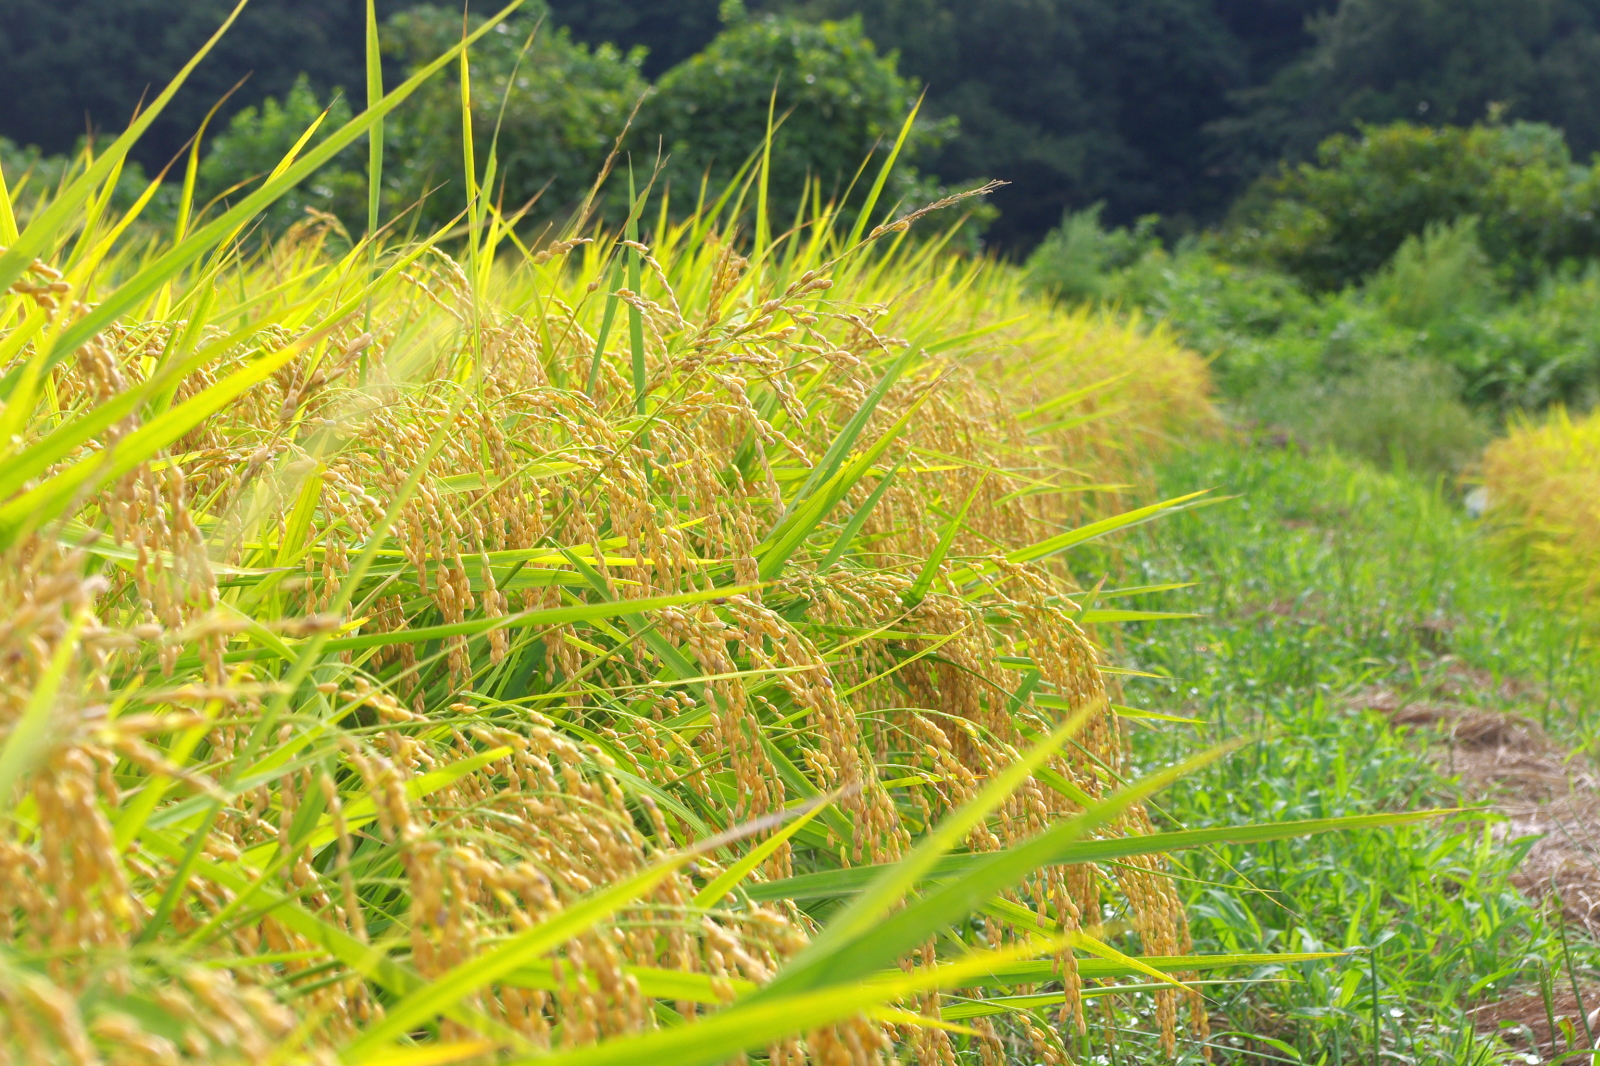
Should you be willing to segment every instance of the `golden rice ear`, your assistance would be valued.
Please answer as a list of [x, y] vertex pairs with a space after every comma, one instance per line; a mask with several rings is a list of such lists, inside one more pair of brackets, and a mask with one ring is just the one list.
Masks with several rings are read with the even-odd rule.
[[1549, 603], [1579, 616], [1589, 628], [1600, 622], [1600, 535], [1595, 522], [1594, 503], [1600, 488], [1600, 417], [1592, 413], [1574, 419], [1564, 408], [1556, 408], [1542, 424], [1525, 418], [1514, 422], [1509, 434], [1489, 444], [1481, 461], [1480, 510], [1492, 535], [1514, 568], [1522, 573]]

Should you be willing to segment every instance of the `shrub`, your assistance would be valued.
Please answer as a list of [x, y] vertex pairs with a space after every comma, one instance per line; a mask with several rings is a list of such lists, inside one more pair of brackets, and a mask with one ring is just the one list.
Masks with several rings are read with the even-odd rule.
[[[12, 208], [18, 221], [24, 225], [32, 216], [36, 206], [51, 201], [63, 181], [69, 178], [79, 166], [89, 145], [82, 138], [74, 155], [47, 155], [35, 146], [20, 147], [8, 139], [0, 138], [0, 167], [13, 203]], [[127, 211], [146, 191], [150, 180], [137, 162], [129, 162], [124, 166], [110, 195], [109, 207], [117, 211]], [[156, 190], [145, 210], [146, 217], [166, 221], [175, 207], [179, 196], [176, 189], [169, 183]]]
[[[605, 43], [592, 47], [573, 41], [567, 28], [552, 26], [543, 4], [495, 27], [473, 51], [470, 66], [473, 137], [480, 181], [484, 181], [491, 142], [499, 164], [487, 195], [511, 212], [537, 199], [533, 219], [563, 218], [580, 204], [647, 85], [639, 69], [644, 53], [637, 49], [625, 56]], [[385, 148], [395, 165], [386, 168], [386, 202], [393, 211], [407, 206], [426, 193], [429, 199], [422, 213], [424, 225], [435, 225], [455, 215], [466, 204], [462, 181], [462, 107], [456, 67], [429, 82], [399, 113]], [[461, 38], [461, 14], [441, 7], [420, 6], [393, 16], [385, 32], [385, 49], [409, 68], [425, 62]]]
[[[668, 158], [667, 176], [681, 200], [693, 200], [707, 175], [713, 188], [722, 188], [761, 145], [767, 133], [770, 103], [775, 121], [782, 120], [771, 147], [769, 193], [775, 216], [787, 223], [798, 210], [811, 182], [815, 182], [824, 200], [842, 198], [865, 163], [865, 180], [856, 183], [854, 203], [859, 204], [917, 98], [915, 85], [898, 74], [894, 57], [881, 57], [862, 33], [859, 20], [809, 22], [787, 17], [767, 16], [736, 19], [702, 52], [664, 74], [640, 114], [633, 152], [653, 154], [659, 140]], [[929, 196], [911, 164], [919, 153], [944, 141], [953, 131], [952, 124], [919, 121], [913, 128], [882, 205]]]
[[1575, 166], [1559, 130], [1534, 123], [1433, 129], [1400, 123], [1332, 137], [1320, 144], [1315, 161], [1287, 167], [1259, 184], [1237, 207], [1233, 227], [1234, 254], [1279, 265], [1316, 290], [1330, 291], [1359, 281], [1385, 264], [1409, 237], [1422, 235], [1428, 226], [1477, 216], [1482, 247], [1503, 279], [1520, 287], [1532, 286], [1544, 272], [1569, 260], [1588, 260], [1600, 254], [1600, 179], [1593, 170]]
[[1420, 330], [1437, 331], [1498, 296], [1487, 259], [1478, 243], [1478, 219], [1469, 216], [1457, 222], [1430, 223], [1421, 234], [1408, 236], [1390, 261], [1373, 276], [1365, 287], [1367, 296], [1395, 325]]
[[1155, 234], [1158, 216], [1145, 216], [1131, 229], [1121, 227], [1108, 231], [1102, 227], [1100, 217], [1105, 205], [1097, 204], [1085, 210], [1066, 213], [1062, 221], [1028, 257], [1025, 266], [1032, 288], [1067, 302], [1102, 300], [1120, 295], [1116, 273], [1127, 270], [1161, 248], [1160, 240]]
[[[335, 92], [326, 105], [319, 101], [306, 76], [300, 77], [282, 102], [268, 96], [260, 108], [246, 107], [231, 119], [225, 131], [215, 137], [200, 165], [196, 190], [196, 210], [214, 198], [246, 194], [273, 170], [320, 117], [321, 121], [305, 148], [312, 147], [351, 119], [351, 105], [341, 92]], [[260, 218], [268, 233], [276, 233], [304, 218], [307, 208], [340, 216], [348, 226], [365, 226], [366, 180], [360, 146], [348, 147], [307, 182], [290, 191]]]
[[[612, 47], [575, 44], [566, 29], [551, 27], [542, 6], [517, 19], [500, 24], [473, 51], [470, 67], [472, 125], [479, 181], [493, 179], [487, 195], [512, 211], [537, 200], [530, 217], [541, 222], [566, 215], [580, 203], [646, 86], [638, 70], [641, 53], [622, 56]], [[417, 208], [417, 225], [433, 227], [457, 215], [465, 207], [461, 96], [456, 67], [430, 81], [386, 122], [383, 206], [387, 216]], [[201, 189], [206, 198], [267, 175], [325, 108], [303, 76], [282, 102], [269, 97], [259, 109], [246, 107], [214, 142], [201, 167]], [[279, 202], [262, 218], [269, 234], [303, 218], [307, 207], [336, 214], [353, 233], [366, 228], [366, 152], [356, 144]], [[397, 14], [383, 28], [384, 49], [409, 71], [458, 41], [464, 29], [459, 14], [425, 4]], [[351, 118], [350, 104], [336, 92], [312, 145]], [[486, 172], [492, 143], [498, 163], [494, 175]], [[469, 29], [483, 24], [480, 16], [468, 22]]]
[[1466, 384], [1468, 400], [1505, 412], [1538, 411], [1557, 403], [1581, 410], [1600, 403], [1600, 276], [1600, 271], [1592, 266], [1583, 273], [1546, 279], [1533, 293], [1502, 308], [1484, 323], [1476, 343], [1459, 346], [1451, 355]]
[[1460, 399], [1460, 381], [1451, 368], [1429, 361], [1380, 360], [1371, 362], [1352, 373], [1306, 382], [1294, 389], [1255, 397], [1255, 411], [1277, 425], [1288, 428], [1308, 443], [1327, 445], [1380, 466], [1453, 476], [1463, 471], [1490, 436], [1487, 420], [1471, 411]]
[[1530, 290], [1505, 291], [1477, 240], [1483, 226], [1475, 216], [1431, 224], [1403, 240], [1393, 257], [1360, 286], [1333, 293], [1308, 292], [1294, 277], [1266, 265], [1241, 263], [1223, 257], [1216, 238], [1189, 239], [1172, 250], [1136, 245], [1130, 232], [1105, 233], [1088, 213], [1072, 217], [1028, 263], [1029, 284], [1036, 289], [1116, 307], [1167, 323], [1185, 343], [1211, 357], [1222, 393], [1255, 417], [1279, 417], [1265, 412], [1303, 406], [1320, 381], [1360, 374], [1371, 364], [1433, 363], [1448, 370], [1442, 379], [1455, 381], [1462, 404], [1495, 418], [1561, 403], [1584, 409], [1600, 400], [1600, 269], [1554, 271]]

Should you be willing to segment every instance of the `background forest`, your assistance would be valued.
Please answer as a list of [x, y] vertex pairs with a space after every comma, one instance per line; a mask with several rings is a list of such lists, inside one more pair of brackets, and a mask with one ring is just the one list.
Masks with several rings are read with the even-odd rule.
[[[1600, 145], [1600, 1], [1581, 0], [1106, 0], [751, 0], [752, 17], [852, 18], [879, 56], [897, 55], [897, 74], [927, 89], [930, 134], [917, 158], [920, 169], [949, 186], [997, 176], [1013, 183], [993, 198], [999, 214], [986, 235], [992, 244], [1019, 255], [1035, 245], [1063, 214], [1104, 200], [1106, 221], [1124, 225], [1158, 212], [1168, 237], [1218, 221], [1238, 195], [1281, 158], [1306, 159], [1324, 137], [1364, 121], [1470, 125], [1495, 111], [1507, 119], [1546, 122], [1563, 130], [1576, 157], [1585, 158]], [[225, 0], [0, 0], [0, 75], [9, 87], [0, 136], [48, 154], [67, 152], [86, 129], [118, 130], [149, 85], [164, 83], [227, 13]], [[551, 0], [549, 23], [569, 28], [571, 42], [604, 48], [581, 61], [550, 34], [543, 46], [584, 68], [564, 98], [541, 98], [571, 134], [605, 141], [647, 79], [696, 115], [696, 56], [756, 68], [722, 86], [738, 109], [762, 112], [780, 57], [734, 43], [738, 7], [713, 0]], [[361, 8], [357, 0], [252, 0], [235, 35], [222, 42], [134, 153], [148, 171], [164, 165], [181, 147], [216, 100], [245, 73], [252, 75], [220, 112], [219, 125], [242, 109], [285, 98], [303, 72], [316, 99], [362, 87]], [[865, 112], [861, 131], [875, 138], [897, 98], [886, 86], [844, 105]], [[392, 76], [418, 56], [416, 35], [397, 31], [387, 53]], [[818, 173], [853, 172], [863, 146], [850, 142], [840, 156], [812, 160]], [[635, 149], [664, 133], [684, 133], [682, 114], [641, 126]], [[613, 97], [622, 111], [597, 124], [584, 116]], [[379, 0], [383, 18], [419, 6], [407, 0]], [[749, 123], [718, 101], [715, 108], [733, 130]], [[800, 85], [778, 85], [782, 104], [797, 103]], [[820, 104], [830, 90], [802, 82]], [[560, 147], [581, 154], [594, 148], [567, 140]], [[538, 189], [550, 172], [523, 179]], [[849, 71], [865, 73], [864, 56]]]

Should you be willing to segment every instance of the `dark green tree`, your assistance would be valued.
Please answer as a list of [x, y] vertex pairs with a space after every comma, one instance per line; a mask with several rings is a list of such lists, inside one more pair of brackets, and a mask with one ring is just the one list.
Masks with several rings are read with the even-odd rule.
[[[593, 49], [571, 40], [567, 30], [551, 25], [536, 0], [530, 12], [503, 24], [474, 47], [470, 64], [473, 137], [479, 183], [489, 181], [487, 194], [509, 213], [533, 202], [528, 218], [536, 224], [566, 217], [583, 199], [646, 85], [638, 70], [639, 55], [623, 56], [608, 44]], [[386, 213], [416, 210], [422, 224], [433, 227], [454, 217], [466, 205], [460, 80], [453, 66], [424, 85], [387, 121], [383, 203]], [[246, 188], [273, 169], [326, 106], [303, 76], [281, 102], [274, 98], [238, 113], [216, 138], [200, 169], [202, 198], [234, 188]], [[353, 232], [366, 225], [366, 154], [359, 143], [348, 149], [277, 205], [268, 217], [269, 229], [278, 230], [302, 217], [306, 207], [337, 213]], [[397, 13], [381, 30], [385, 50], [401, 73], [434, 58], [460, 38], [461, 13], [425, 5]], [[349, 104], [334, 94], [327, 116], [312, 143], [351, 117]], [[491, 145], [497, 160], [493, 176], [488, 171]]]
[[[499, 164], [487, 194], [511, 213], [536, 200], [530, 217], [536, 221], [565, 217], [582, 201], [647, 86], [639, 71], [642, 50], [625, 56], [609, 44], [592, 48], [572, 40], [568, 30], [552, 24], [537, 0], [529, 10], [500, 25], [474, 47], [470, 63], [473, 137], [480, 182], [485, 179], [491, 143]], [[386, 147], [386, 199], [392, 209], [403, 209], [425, 194], [429, 195], [422, 217], [433, 224], [452, 217], [465, 205], [460, 90], [454, 66], [422, 87], [397, 113]], [[461, 37], [460, 11], [423, 5], [396, 15], [385, 28], [385, 49], [407, 69], [432, 59]]]
[[[773, 137], [769, 189], [778, 218], [794, 213], [813, 178], [827, 200], [842, 196], [868, 157], [885, 155], [917, 98], [915, 85], [897, 72], [894, 58], [879, 56], [856, 20], [810, 22], [768, 15], [740, 19], [723, 30], [705, 50], [664, 74], [642, 109], [631, 142], [636, 171], [662, 149], [667, 158], [667, 177], [677, 199], [695, 198], [705, 175], [714, 195], [763, 144], [767, 133], [769, 110], [782, 122]], [[902, 156], [909, 161], [946, 139], [952, 125], [918, 121]], [[887, 199], [914, 197], [915, 172], [903, 165]], [[871, 167], [851, 198], [857, 203], [875, 175]]]
[[[0, 113], [0, 136], [53, 153], [68, 151], [90, 129], [101, 135], [120, 133], [141, 101], [155, 95], [220, 25], [235, 4], [227, 0], [0, 0], [0, 83], [6, 86]], [[250, 75], [222, 118], [271, 96], [283, 100], [303, 72], [324, 98], [340, 84], [356, 91], [362, 85], [364, 0], [253, 0], [136, 148], [133, 156], [149, 170], [159, 169], [179, 151], [214, 103], [242, 77]], [[406, 0], [380, 0], [379, 11], [384, 16], [406, 5]]]
[[652, 79], [698, 52], [712, 40], [722, 27], [719, 17], [719, 0], [549, 0], [554, 21], [570, 29], [575, 39], [592, 44], [612, 43], [627, 51], [640, 46], [647, 50], [643, 65], [644, 74]]
[[1232, 187], [1205, 172], [1202, 126], [1228, 113], [1228, 93], [1246, 84], [1248, 53], [1209, 0], [807, 0], [796, 9], [816, 14], [859, 14], [869, 37], [883, 49], [898, 50], [903, 71], [927, 84], [932, 114], [959, 118], [961, 134], [928, 161], [928, 169], [951, 183], [989, 176], [1013, 182], [994, 197], [1002, 213], [989, 235], [1001, 248], [1023, 251], [1059, 221], [1064, 210], [1103, 201], [1108, 220], [1121, 223], [1158, 211], [1180, 224], [1213, 216], [1224, 206]]
[[1423, 236], [1430, 227], [1473, 219], [1484, 252], [1507, 283], [1528, 287], [1560, 264], [1600, 258], [1600, 170], [1575, 166], [1559, 129], [1537, 123], [1437, 128], [1401, 123], [1330, 137], [1318, 148], [1315, 161], [1288, 166], [1260, 182], [1237, 207], [1233, 231], [1234, 249], [1248, 258], [1262, 258], [1290, 271], [1314, 289], [1333, 290], [1366, 278], [1388, 261], [1408, 238]]
[[1335, 11], [1313, 22], [1314, 48], [1241, 100], [1241, 112], [1214, 127], [1222, 152], [1233, 169], [1244, 172], [1284, 155], [1305, 158], [1327, 134], [1353, 129], [1356, 123], [1408, 122], [1469, 125], [1495, 112], [1511, 117], [1559, 126], [1580, 156], [1600, 149], [1600, 0], [1342, 0]]

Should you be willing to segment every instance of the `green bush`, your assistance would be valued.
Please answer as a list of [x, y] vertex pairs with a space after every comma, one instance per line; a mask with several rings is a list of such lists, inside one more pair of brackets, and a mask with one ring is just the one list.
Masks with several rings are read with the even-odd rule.
[[[326, 114], [305, 146], [306, 150], [349, 121], [353, 112], [345, 96], [336, 93], [326, 105], [319, 101], [306, 76], [301, 76], [283, 101], [268, 97], [259, 109], [248, 106], [233, 117], [225, 130], [214, 139], [200, 166], [196, 190], [196, 209], [217, 198], [247, 191], [272, 172], [326, 110]], [[362, 164], [364, 153], [359, 144], [344, 150], [309, 181], [296, 187], [272, 206], [262, 219], [268, 232], [278, 232], [304, 217], [307, 208], [339, 215], [347, 225], [365, 225], [366, 179]]]
[[1463, 380], [1468, 401], [1506, 412], [1535, 411], [1558, 403], [1577, 410], [1588, 410], [1600, 402], [1600, 282], [1600, 273], [1592, 266], [1584, 272], [1554, 276], [1545, 280], [1538, 289], [1487, 318], [1473, 343], [1461, 345], [1448, 354]]
[[1388, 264], [1377, 272], [1365, 287], [1368, 296], [1389, 320], [1399, 326], [1431, 331], [1448, 330], [1467, 310], [1482, 306], [1497, 295], [1488, 260], [1478, 242], [1478, 219], [1470, 216], [1459, 221], [1429, 224], [1422, 234], [1407, 237]]
[[[771, 146], [769, 194], [779, 218], [793, 217], [811, 181], [819, 182], [824, 199], [842, 197], [869, 155], [874, 162], [886, 156], [917, 97], [915, 84], [897, 73], [895, 57], [879, 55], [856, 19], [811, 23], [785, 17], [735, 18], [704, 51], [664, 74], [640, 114], [634, 152], [653, 151], [659, 140], [668, 158], [666, 177], [680, 196], [695, 197], [706, 174], [712, 188], [720, 188], [761, 146], [767, 133], [770, 102], [775, 120], [783, 120]], [[920, 152], [938, 145], [954, 131], [951, 123], [918, 122], [910, 133], [893, 181], [884, 194], [888, 204], [928, 195], [910, 163]], [[870, 161], [864, 180], [856, 182], [853, 202], [859, 203], [876, 170]]]
[[1321, 143], [1315, 161], [1287, 167], [1259, 184], [1235, 209], [1233, 253], [1287, 270], [1318, 291], [1331, 291], [1357, 282], [1385, 264], [1409, 237], [1422, 235], [1428, 226], [1477, 216], [1482, 248], [1503, 279], [1519, 287], [1531, 287], [1547, 271], [1569, 261], [1600, 257], [1600, 178], [1593, 169], [1575, 166], [1560, 130], [1532, 123], [1433, 129], [1401, 123], [1363, 128], [1359, 136], [1337, 135]]
[[[543, 5], [500, 26], [473, 49], [470, 69], [472, 130], [479, 179], [508, 214], [532, 203], [528, 217], [537, 222], [566, 218], [580, 206], [638, 102], [644, 101], [625, 143], [641, 181], [649, 175], [659, 150], [666, 160], [661, 182], [691, 204], [706, 175], [718, 190], [764, 143], [773, 86], [780, 127], [772, 144], [770, 195], [776, 217], [793, 218], [811, 180], [819, 181], [824, 197], [842, 195], [864, 163], [884, 158], [915, 101], [915, 85], [896, 74], [892, 58], [879, 57], [855, 21], [812, 24], [790, 19], [735, 17], [706, 51], [668, 72], [652, 92], [639, 70], [645, 53], [576, 43], [565, 28], [550, 28]], [[385, 213], [388, 218], [419, 204], [419, 224], [436, 227], [462, 211], [462, 107], [458, 72], [454, 67], [419, 90], [386, 124]], [[208, 198], [267, 174], [324, 109], [303, 77], [285, 99], [242, 111], [215, 143], [202, 169], [202, 190]], [[365, 226], [365, 154], [357, 144], [275, 208], [265, 221], [274, 232], [302, 216], [307, 207], [335, 213], [354, 231]], [[396, 15], [384, 26], [385, 51], [409, 70], [449, 47], [463, 32], [458, 13], [422, 5]], [[908, 161], [950, 134], [951, 125], [924, 123], [915, 125], [883, 200], [884, 206], [935, 194]], [[349, 105], [335, 95], [325, 130], [349, 118]], [[620, 215], [624, 185], [616, 182], [601, 208]], [[858, 204], [870, 183], [871, 172], [853, 194]], [[493, 176], [486, 172], [492, 144], [497, 162]]]
[[1160, 217], [1152, 215], [1143, 218], [1131, 229], [1122, 226], [1107, 232], [1100, 222], [1104, 204], [1098, 203], [1088, 209], [1065, 214], [1060, 226], [1050, 232], [1029, 257], [1026, 264], [1030, 286], [1068, 302], [1106, 299], [1119, 294], [1116, 272], [1125, 271], [1161, 248], [1160, 240], [1154, 232]]
[[[19, 225], [26, 225], [38, 203], [49, 200], [73, 171], [75, 158], [81, 158], [86, 147], [82, 137], [73, 156], [44, 154], [37, 146], [22, 147], [0, 136], [0, 164]], [[150, 180], [137, 162], [130, 161], [124, 166], [111, 193], [109, 206], [115, 211], [127, 211], [146, 191]], [[169, 219], [177, 203], [177, 191], [169, 184], [157, 189], [143, 214], [146, 218]]]
[[1253, 414], [1270, 424], [1286, 428], [1306, 443], [1329, 446], [1382, 466], [1436, 474], [1459, 474], [1491, 436], [1487, 419], [1469, 409], [1460, 399], [1461, 385], [1453, 369], [1434, 361], [1420, 360], [1376, 360], [1347, 375], [1314, 379], [1294, 389], [1254, 396]]
[[1361, 285], [1330, 293], [1312, 292], [1285, 271], [1228, 259], [1223, 241], [1211, 236], [1189, 239], [1171, 250], [1136, 243], [1133, 231], [1102, 231], [1091, 212], [1069, 217], [1028, 263], [1029, 283], [1066, 301], [1094, 300], [1167, 323], [1185, 343], [1210, 357], [1221, 391], [1249, 418], [1280, 423], [1290, 410], [1322, 405], [1329, 382], [1357, 379], [1374, 365], [1426, 364], [1438, 367], [1461, 404], [1496, 418], [1558, 404], [1582, 410], [1600, 400], [1600, 267], [1552, 271], [1528, 291], [1505, 288], [1478, 240], [1484, 225], [1474, 216], [1429, 225], [1401, 242], [1396, 253]]
[[[472, 128], [479, 181], [490, 179], [489, 196], [510, 212], [534, 201], [531, 217], [541, 221], [564, 215], [580, 203], [646, 85], [638, 69], [642, 53], [623, 56], [610, 46], [589, 47], [573, 42], [565, 29], [549, 27], [542, 4], [524, 16], [500, 25], [473, 49], [470, 70]], [[384, 217], [417, 208], [422, 226], [437, 226], [464, 209], [461, 91], [457, 67], [429, 81], [385, 123]], [[200, 169], [200, 190], [204, 200], [246, 185], [269, 173], [325, 108], [303, 76], [281, 103], [269, 97], [259, 109], [246, 107], [214, 142]], [[366, 227], [366, 151], [358, 142], [272, 208], [264, 219], [268, 232], [279, 232], [311, 208], [336, 214], [354, 233]], [[422, 6], [395, 15], [382, 30], [385, 51], [409, 70], [449, 48], [463, 33], [460, 15], [441, 8]], [[352, 115], [347, 99], [335, 93], [318, 136], [338, 128]], [[494, 175], [487, 174], [491, 143], [498, 161]]]
[[[640, 71], [642, 50], [623, 55], [610, 45], [589, 46], [573, 41], [567, 29], [550, 26], [543, 3], [500, 25], [472, 49], [470, 68], [472, 123], [479, 180], [483, 180], [492, 142], [499, 162], [488, 194], [510, 212], [534, 201], [533, 219], [561, 218], [579, 206], [647, 85]], [[386, 141], [385, 203], [391, 210], [403, 208], [428, 193], [424, 224], [437, 224], [455, 215], [466, 204], [462, 182], [462, 111], [458, 70], [452, 66], [443, 77], [432, 78], [401, 110]], [[396, 15], [387, 25], [385, 50], [410, 68], [430, 60], [459, 39], [463, 28], [459, 12], [424, 5]]]

